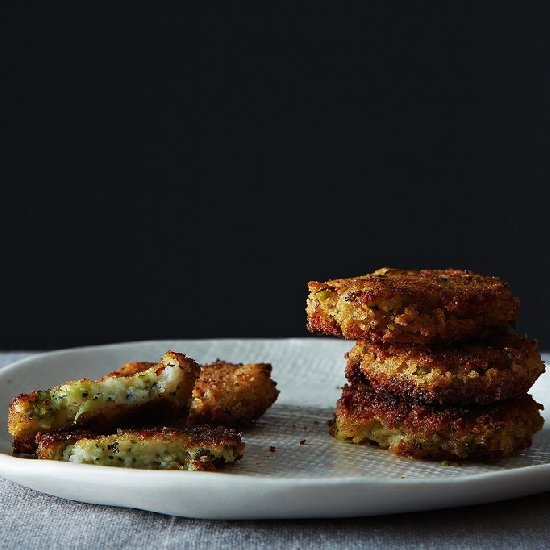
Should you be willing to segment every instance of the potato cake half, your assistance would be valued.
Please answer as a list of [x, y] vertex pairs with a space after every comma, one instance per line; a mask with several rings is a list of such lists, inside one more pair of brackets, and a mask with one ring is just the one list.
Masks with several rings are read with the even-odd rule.
[[307, 327], [310, 332], [358, 340], [428, 344], [436, 342], [452, 342], [478, 336], [506, 328], [517, 320], [520, 300], [513, 296], [508, 286], [498, 278], [479, 275], [465, 270], [422, 270], [418, 271], [383, 268], [369, 275], [323, 282], [312, 281], [308, 283], [309, 291], [306, 310], [307, 314]]
[[331, 435], [341, 440], [350, 440], [354, 443], [371, 442], [396, 454], [431, 460], [470, 460], [491, 461], [508, 456], [531, 445], [533, 435], [542, 428], [544, 421], [538, 410], [543, 408], [528, 395], [518, 399], [498, 402], [489, 405], [466, 408], [460, 407], [445, 408], [417, 404], [397, 399], [394, 395], [375, 391], [367, 384], [358, 383], [351, 386], [345, 385], [331, 424]]
[[475, 343], [459, 343], [452, 347], [440, 346], [415, 346], [400, 344], [382, 344], [360, 340], [347, 355], [346, 377], [351, 383], [366, 379], [374, 389], [394, 392], [407, 399], [436, 404], [484, 404], [503, 399], [520, 397], [528, 391], [536, 380], [546, 369], [537, 350], [537, 342], [510, 334]]
[[151, 425], [155, 423], [162, 425], [187, 413], [191, 394], [201, 368], [196, 362], [182, 354], [169, 351], [162, 356], [161, 361], [138, 373], [126, 376], [106, 376], [98, 380], [83, 379], [66, 383], [44, 391], [37, 391], [16, 397], [10, 405], [8, 416], [8, 430], [13, 438], [13, 445], [15, 453], [33, 453], [35, 449], [35, 437], [38, 432], [74, 428], [85, 428], [95, 432], [108, 433], [119, 427]]
[[196, 424], [203, 423], [231, 425], [230, 426], [247, 424], [261, 416], [277, 399], [279, 392], [276, 387], [276, 383], [271, 379], [271, 365], [266, 363], [246, 364], [234, 364], [219, 360], [214, 363], [202, 366], [200, 375], [193, 390], [189, 416], [189, 421]]
[[85, 464], [159, 470], [198, 470], [211, 471], [242, 458], [245, 446], [238, 432], [224, 427], [190, 426], [181, 429], [169, 428], [161, 428], [134, 430], [118, 430], [115, 435], [98, 436], [92, 433], [79, 431], [71, 432], [56, 432], [37, 435], [37, 458]]
[[[194, 424], [221, 424], [229, 426], [245, 425], [260, 417], [275, 401], [279, 393], [276, 387], [276, 383], [271, 379], [271, 365], [266, 363], [248, 364], [235, 364], [219, 360], [214, 363], [202, 366], [200, 374], [193, 390], [187, 422]], [[116, 371], [112, 372], [108, 376], [116, 376], [134, 374], [150, 367], [151, 363], [143, 362], [130, 362], [122, 366]]]

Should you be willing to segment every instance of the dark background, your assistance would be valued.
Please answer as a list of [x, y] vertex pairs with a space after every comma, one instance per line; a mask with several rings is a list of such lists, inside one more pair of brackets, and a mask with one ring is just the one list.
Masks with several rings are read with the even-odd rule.
[[269, 14], [264, 3], [237, 6], [181, 3], [174, 7], [132, 4], [123, 9], [54, 4], [19, 7], [4, 18], [3, 125], [6, 140], [3, 149], [0, 348], [49, 348], [137, 339], [304, 336], [306, 281], [363, 274], [384, 265], [412, 268], [458, 267], [501, 276], [523, 300], [519, 329], [540, 340], [542, 347], [550, 348], [547, 197], [549, 101], [547, 15], [545, 4], [496, 3], [359, 3], [352, 9], [341, 4], [276, 7]]

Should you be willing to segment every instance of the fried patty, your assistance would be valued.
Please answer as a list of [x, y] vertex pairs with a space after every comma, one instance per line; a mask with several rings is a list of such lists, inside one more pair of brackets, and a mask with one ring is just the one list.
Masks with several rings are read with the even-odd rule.
[[279, 392], [276, 387], [276, 383], [271, 379], [271, 365], [266, 363], [250, 364], [234, 364], [222, 361], [202, 366], [200, 375], [193, 390], [189, 417], [189, 421], [193, 423], [205, 423], [231, 425], [237, 425], [246, 424], [260, 417], [277, 399]]
[[[247, 424], [261, 416], [276, 400], [279, 392], [276, 388], [276, 384], [271, 378], [271, 365], [266, 363], [250, 364], [235, 364], [219, 360], [217, 362], [203, 366], [192, 393], [188, 422], [194, 424], [221, 424], [229, 426], [235, 426]], [[148, 368], [152, 364], [145, 362], [130, 362], [122, 366], [116, 371], [112, 372], [108, 376], [116, 376], [134, 374]]]
[[354, 443], [371, 442], [388, 449], [396, 454], [431, 460], [470, 460], [492, 461], [508, 456], [515, 452], [529, 447], [532, 443], [532, 435], [542, 428], [544, 422], [539, 412], [542, 406], [536, 403], [529, 394], [514, 400], [501, 401], [490, 405], [470, 407], [449, 407], [445, 408], [411, 403], [388, 393], [374, 391], [366, 382], [344, 387], [335, 412], [331, 427], [331, 435], [341, 440], [350, 440]]
[[483, 404], [509, 398], [517, 398], [526, 393], [545, 369], [535, 342], [510, 334], [475, 343], [460, 343], [452, 347], [440, 346], [409, 346], [402, 344], [387, 344], [359, 341], [347, 355], [346, 377], [351, 383], [365, 379], [376, 389], [395, 392], [405, 399], [437, 404]]
[[239, 433], [228, 428], [203, 426], [192, 426], [180, 429], [162, 428], [123, 431], [119, 429], [115, 435], [98, 436], [92, 433], [80, 431], [37, 434], [37, 458], [86, 464], [157, 470], [214, 470], [223, 465], [234, 462], [242, 457], [245, 446]]
[[364, 276], [320, 282], [314, 281], [308, 282], [309, 294], [306, 306], [308, 326], [310, 332], [358, 340], [427, 344], [438, 342], [454, 342], [504, 329], [517, 321], [520, 300], [513, 296], [508, 286], [496, 277], [484, 276], [463, 270], [422, 270], [418, 271], [384, 268]]
[[14, 451], [19, 454], [34, 453], [36, 433], [62, 429], [85, 428], [98, 433], [111, 433], [117, 428], [158, 424], [162, 425], [187, 414], [192, 390], [201, 369], [196, 362], [182, 354], [169, 351], [163, 355], [160, 361], [141, 372], [126, 376], [106, 376], [98, 380], [83, 379], [66, 383], [44, 391], [36, 391], [16, 397], [10, 405], [8, 416], [8, 431], [12, 435]]

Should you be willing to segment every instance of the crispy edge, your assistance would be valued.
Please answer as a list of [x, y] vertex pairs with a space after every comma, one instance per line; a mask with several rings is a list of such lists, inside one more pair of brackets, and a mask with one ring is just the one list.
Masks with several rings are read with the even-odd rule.
[[136, 374], [140, 373], [150, 368], [156, 364], [153, 362], [136, 361], [132, 362], [128, 362], [120, 366], [120, 367], [104, 376], [102, 379], [109, 378], [114, 378], [132, 376]]
[[98, 437], [98, 434], [89, 430], [74, 430], [70, 431], [58, 430], [50, 432], [38, 432], [35, 437], [36, 454], [36, 458], [50, 460], [61, 460], [62, 453], [67, 446], [72, 444], [81, 439], [92, 439]]
[[[486, 404], [501, 400], [520, 397], [527, 393], [535, 381], [546, 369], [537, 348], [537, 342], [511, 334], [484, 341], [464, 344], [450, 348], [443, 346], [408, 346], [397, 344], [382, 344], [365, 341], [358, 342], [347, 355], [346, 378], [351, 382], [368, 381], [374, 389], [392, 392], [409, 401], [454, 405]], [[429, 373], [430, 383], [418, 383], [423, 378], [398, 371], [403, 365]]]

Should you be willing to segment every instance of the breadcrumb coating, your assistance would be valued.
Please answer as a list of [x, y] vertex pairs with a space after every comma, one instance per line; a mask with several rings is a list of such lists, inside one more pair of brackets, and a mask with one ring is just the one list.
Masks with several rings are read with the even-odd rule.
[[234, 364], [223, 361], [218, 361], [201, 367], [201, 372], [193, 390], [189, 417], [189, 421], [193, 423], [201, 423], [222, 424], [231, 426], [246, 424], [260, 417], [277, 399], [279, 392], [276, 387], [276, 383], [271, 379], [271, 365], [266, 363], [250, 364]]
[[416, 346], [400, 344], [382, 344], [360, 340], [347, 355], [346, 377], [350, 382], [367, 380], [374, 389], [394, 392], [402, 398], [436, 404], [483, 404], [509, 398], [517, 398], [526, 393], [545, 369], [535, 341], [510, 334], [476, 342], [460, 343], [453, 346]]
[[383, 268], [371, 274], [358, 277], [332, 280], [325, 282], [312, 281], [308, 283], [309, 291], [306, 310], [308, 323], [307, 327], [310, 332], [357, 340], [426, 344], [441, 342], [455, 342], [505, 329], [516, 322], [519, 309], [519, 300], [513, 296], [508, 286], [497, 277], [484, 276], [465, 270], [422, 270], [418, 271]]

